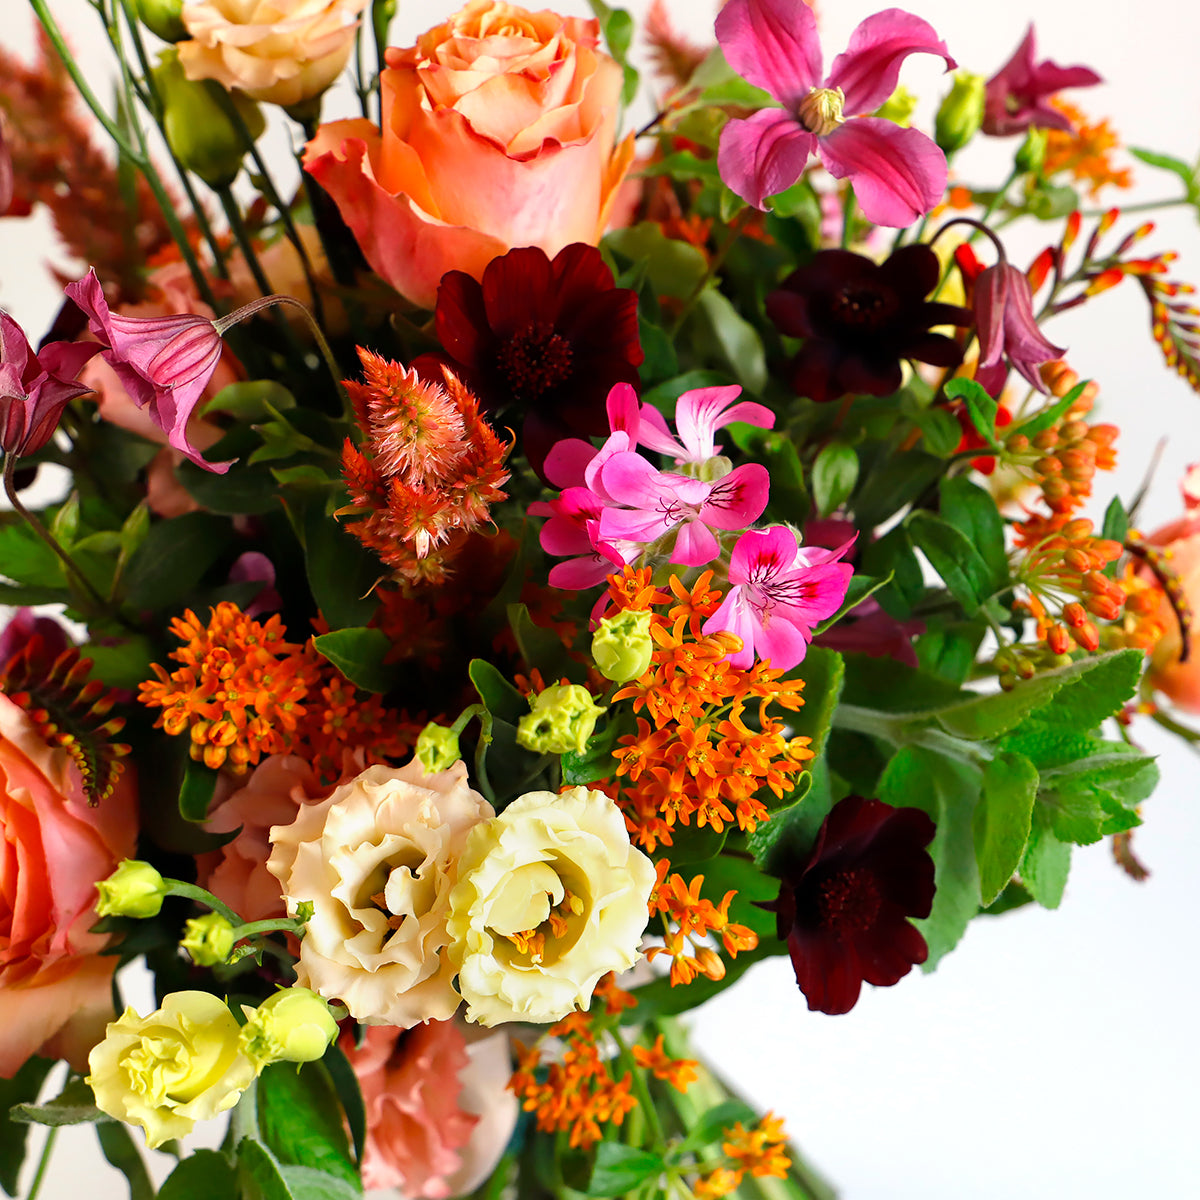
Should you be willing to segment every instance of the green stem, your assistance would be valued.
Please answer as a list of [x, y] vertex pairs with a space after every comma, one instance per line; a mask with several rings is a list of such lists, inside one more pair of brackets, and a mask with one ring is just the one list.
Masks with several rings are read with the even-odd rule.
[[716, 275], [749, 219], [756, 210], [747, 206], [737, 216], [728, 228], [725, 240], [709, 261], [707, 269], [691, 293], [684, 302], [671, 330], [671, 338], [675, 337], [682, 327], [698, 299]]
[[239, 207], [230, 187], [228, 183], [216, 190], [234, 238], [260, 291], [264, 297], [271, 296], [273, 292], [260, 263], [247, 230]]
[[848, 249], [851, 244], [856, 206], [856, 202], [852, 186], [847, 183], [843, 196], [843, 221], [841, 237], [841, 249]]
[[[1193, 201], [1186, 197], [1172, 199], [1139, 203], [1119, 206], [1122, 216], [1144, 212], [1152, 212], [1164, 209], [1183, 206], [1193, 206]], [[1102, 210], [1081, 210], [1081, 216], [1086, 218], [1101, 217], [1107, 213], [1108, 209]]]
[[50, 1162], [51, 1154], [59, 1132], [59, 1127], [51, 1126], [47, 1131], [37, 1168], [28, 1193], [27, 1200], [35, 1200], [38, 1195]]
[[1200, 753], [1200, 732], [1182, 724], [1161, 711], [1155, 711], [1150, 718], [1162, 728], [1182, 738], [1190, 748]]
[[227, 905], [211, 893], [197, 885], [174, 879], [164, 879], [163, 883], [168, 889], [166, 894], [194, 900], [199, 902], [226, 919], [232, 925], [237, 927], [243, 924], [241, 917]]
[[975, 766], [989, 761], [995, 753], [985, 745], [964, 740], [931, 726], [907, 728], [908, 723], [900, 717], [855, 705], [841, 704], [835, 711], [833, 722], [835, 727], [885, 740], [897, 746], [917, 746]]
[[618, 1054], [622, 1063], [630, 1073], [635, 1091], [653, 1141], [652, 1148], [660, 1154], [665, 1151], [666, 1137], [643, 1073], [634, 1060], [630, 1050], [615, 1026], [608, 1031], [618, 1049]]

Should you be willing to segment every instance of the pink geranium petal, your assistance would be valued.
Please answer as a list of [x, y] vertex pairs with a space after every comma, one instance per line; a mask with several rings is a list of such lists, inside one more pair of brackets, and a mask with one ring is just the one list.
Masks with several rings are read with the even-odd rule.
[[781, 193], [798, 181], [817, 144], [817, 138], [806, 130], [788, 113], [781, 110], [763, 109], [746, 119], [733, 118], [727, 122], [721, 132], [718, 150], [718, 167], [722, 180], [738, 195], [753, 206], [762, 209], [766, 198]]
[[720, 543], [704, 521], [698, 518], [682, 521], [678, 531], [675, 544], [670, 557], [672, 563], [693, 567], [705, 566], [714, 561], [720, 553]]
[[715, 34], [727, 61], [737, 73], [754, 85], [767, 91], [779, 102], [791, 107], [819, 82], [822, 68], [822, 56], [815, 15], [807, 5], [796, 0], [730, 0], [716, 17]]
[[715, 483], [701, 510], [703, 518], [708, 525], [723, 529], [740, 529], [752, 524], [763, 512], [769, 497], [770, 475], [766, 468], [759, 464], [743, 464]]

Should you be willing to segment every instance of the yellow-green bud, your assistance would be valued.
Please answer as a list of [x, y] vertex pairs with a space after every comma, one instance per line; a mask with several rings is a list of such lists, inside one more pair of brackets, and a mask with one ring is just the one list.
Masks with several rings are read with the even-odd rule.
[[163, 103], [163, 127], [169, 146], [179, 161], [211, 187], [218, 189], [230, 184], [238, 174], [248, 147], [241, 131], [227, 113], [222, 94], [234, 105], [253, 140], [261, 136], [266, 124], [257, 105], [240, 92], [225, 93], [221, 85], [211, 80], [188, 81], [173, 47], [161, 53], [159, 65], [151, 72]]
[[97, 884], [98, 898], [95, 908], [100, 917], [118, 916], [140, 918], [154, 917], [160, 912], [163, 900], [168, 893], [168, 889], [160, 873], [150, 863], [128, 859], [123, 861], [109, 877]]
[[248, 1022], [241, 1029], [240, 1044], [243, 1051], [259, 1071], [271, 1063], [280, 1061], [305, 1062], [319, 1060], [338, 1033], [338, 1026], [326, 1001], [314, 991], [299, 985], [275, 993], [255, 1009], [242, 1006]]
[[518, 721], [517, 742], [533, 752], [561, 754], [568, 752], [583, 753], [593, 732], [597, 719], [606, 710], [601, 706], [597, 706], [588, 690], [580, 685], [553, 685], [537, 695], [533, 702], [533, 710]]
[[458, 735], [450, 728], [431, 722], [424, 727], [418, 737], [415, 749], [415, 756], [425, 771], [430, 774], [437, 773], [448, 769], [461, 758]]
[[1030, 127], [1024, 141], [1016, 153], [1013, 164], [1018, 171], [1028, 173], [1039, 173], [1044, 163], [1047, 143], [1047, 130], [1040, 128]]
[[218, 913], [211, 912], [202, 916], [190, 919], [186, 922], [184, 936], [179, 944], [198, 966], [213, 966], [227, 962], [234, 945], [234, 929], [230, 922]]
[[142, 23], [159, 38], [167, 42], [177, 42], [188, 39], [191, 35], [182, 21], [183, 0], [136, 0], [137, 14]]
[[954, 76], [953, 86], [938, 109], [935, 122], [935, 141], [945, 154], [953, 154], [965, 147], [980, 129], [984, 118], [986, 80], [984, 76], [958, 70]]
[[918, 104], [918, 98], [903, 85], [899, 85], [885, 103], [876, 111], [875, 116], [888, 120], [902, 127], [908, 127]]
[[626, 610], [613, 617], [601, 619], [592, 641], [592, 655], [598, 669], [604, 677], [614, 682], [623, 683], [638, 678], [650, 668], [654, 646], [650, 631], [651, 612]]

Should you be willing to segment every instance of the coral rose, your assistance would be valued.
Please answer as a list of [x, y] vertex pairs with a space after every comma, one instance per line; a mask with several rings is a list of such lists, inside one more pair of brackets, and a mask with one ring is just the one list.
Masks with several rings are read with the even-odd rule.
[[0, 833], [4, 842], [0, 864], [0, 1076], [10, 1077], [36, 1052], [66, 1058], [79, 1068], [113, 1014], [110, 985], [116, 959], [98, 956], [109, 938], [88, 931], [96, 922], [97, 882], [108, 877], [120, 861], [133, 853], [136, 839], [136, 808], [130, 771], [126, 768], [112, 793], [96, 807], [89, 807], [79, 772], [66, 749], [48, 746], [24, 710], [0, 694]]
[[559, 1020], [575, 1008], [587, 1008], [597, 980], [608, 971], [621, 972], [639, 960], [638, 945], [648, 919], [647, 903], [656, 878], [651, 859], [630, 844], [624, 818], [612, 799], [602, 792], [579, 786], [562, 793], [530, 792], [509, 804], [501, 815], [473, 829], [459, 865], [459, 880], [451, 895], [451, 953], [459, 967], [459, 988], [467, 1004], [466, 1019], [488, 1026], [514, 1020], [544, 1023]]
[[512, 1071], [507, 1036], [492, 1035], [468, 1044], [456, 1022], [423, 1023], [408, 1031], [378, 1026], [367, 1028], [362, 1045], [356, 1048], [354, 1037], [343, 1035], [341, 1045], [358, 1077], [366, 1107], [367, 1131], [362, 1175], [367, 1189], [398, 1188], [405, 1196], [435, 1199], [469, 1193], [491, 1173], [509, 1140], [518, 1115], [518, 1099], [506, 1087]]
[[296, 982], [331, 1000], [339, 999], [359, 1022], [407, 1027], [425, 1020], [450, 1018], [460, 1001], [451, 984], [456, 969], [449, 956], [446, 924], [457, 865], [471, 828], [494, 813], [485, 799], [468, 787], [466, 767], [461, 760], [446, 771], [428, 775], [415, 759], [401, 769], [373, 766], [339, 787], [323, 802], [301, 808], [290, 825], [271, 828], [272, 850], [267, 869], [280, 880], [290, 914], [306, 901], [315, 907], [300, 948]]
[[552, 257], [572, 242], [597, 243], [606, 226], [616, 190], [632, 163], [633, 138], [614, 144], [622, 81], [621, 66], [598, 48], [599, 23], [487, 0], [472, 0], [458, 15], [422, 36], [414, 48], [387, 50], [388, 69], [382, 73], [382, 131], [363, 118], [323, 125], [305, 150], [305, 166], [335, 200], [372, 268], [412, 303], [432, 308], [440, 280], [447, 270], [460, 269], [478, 280], [489, 261], [516, 246], [538, 246]]
[[184, 7], [181, 18], [192, 39], [178, 43], [179, 59], [189, 80], [212, 79], [231, 89], [238, 89], [257, 101], [290, 107], [320, 95], [333, 83], [348, 61], [358, 23], [357, 19], [368, 0], [199, 0]]

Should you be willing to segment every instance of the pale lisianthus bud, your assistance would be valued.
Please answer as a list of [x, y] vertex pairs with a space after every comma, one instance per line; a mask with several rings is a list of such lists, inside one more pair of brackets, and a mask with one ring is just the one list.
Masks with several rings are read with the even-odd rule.
[[560, 684], [545, 689], [534, 698], [532, 711], [518, 721], [517, 743], [536, 753], [560, 754], [570, 752], [583, 753], [594, 730], [597, 719], [606, 709], [596, 705], [590, 693], [582, 685]]
[[938, 109], [935, 124], [935, 141], [945, 154], [956, 153], [968, 144], [982, 126], [985, 104], [986, 81], [984, 77], [964, 71], [957, 71], [954, 76], [953, 86]]
[[327, 1002], [315, 992], [305, 987], [295, 986], [276, 993], [256, 1008], [242, 1007], [247, 1020], [241, 1031], [241, 1048], [259, 1070], [273, 1062], [287, 1061], [300, 1063], [319, 1060], [338, 1033], [338, 1026]]
[[214, 911], [199, 917], [189, 919], [186, 923], [184, 936], [179, 943], [197, 965], [209, 967], [225, 963], [228, 959], [234, 943], [234, 928], [228, 920]]
[[123, 861], [111, 875], [97, 884], [98, 898], [95, 908], [100, 917], [118, 916], [122, 917], [145, 918], [156, 916], [161, 909], [163, 900], [169, 891], [160, 873], [150, 864], [143, 861], [127, 859]]
[[875, 116], [889, 121], [902, 127], [908, 127], [915, 112], [918, 104], [918, 97], [903, 85], [899, 85], [892, 94], [876, 112]]
[[432, 774], [446, 770], [461, 758], [458, 734], [452, 729], [431, 721], [422, 730], [417, 739], [414, 755], [428, 774]]
[[614, 682], [623, 683], [638, 678], [648, 670], [651, 664], [654, 645], [650, 632], [651, 613], [647, 611], [625, 610], [613, 617], [601, 619], [592, 641], [592, 654], [597, 668], [604, 677]]

